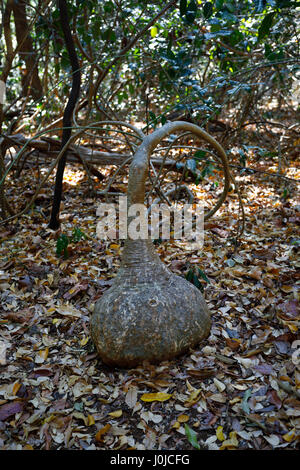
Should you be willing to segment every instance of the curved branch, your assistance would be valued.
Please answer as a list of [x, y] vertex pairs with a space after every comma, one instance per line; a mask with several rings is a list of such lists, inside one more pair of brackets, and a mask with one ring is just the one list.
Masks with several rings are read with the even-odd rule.
[[229, 189], [231, 176], [226, 153], [222, 147], [215, 139], [202, 129], [196, 125], [185, 121], [174, 121], [166, 124], [144, 138], [143, 142], [135, 154], [132, 162], [130, 168], [128, 186], [128, 204], [144, 204], [145, 192], [145, 183], [148, 172], [150, 157], [152, 152], [162, 139], [171, 133], [181, 130], [188, 131], [209, 143], [216, 151], [223, 165], [224, 175], [224, 186], [223, 191], [216, 204], [204, 217], [204, 221], [211, 217], [221, 206], [226, 198]]

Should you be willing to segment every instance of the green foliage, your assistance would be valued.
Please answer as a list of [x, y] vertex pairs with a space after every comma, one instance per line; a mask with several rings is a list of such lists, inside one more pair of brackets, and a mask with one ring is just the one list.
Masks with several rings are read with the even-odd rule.
[[206, 2], [203, 7], [203, 15], [205, 19], [207, 19], [211, 17], [213, 13], [213, 4], [210, 2]]
[[85, 234], [77, 227], [74, 227], [72, 232], [72, 236], [71, 241], [75, 243], [80, 241], [81, 239], [85, 239], [87, 238]]
[[200, 446], [197, 440], [197, 433], [185, 423], [185, 433], [187, 438], [190, 443], [195, 449], [200, 450]]
[[194, 0], [180, 0], [180, 8], [179, 6], [180, 11], [180, 15], [184, 21], [188, 24], [192, 24], [196, 18], [198, 6], [196, 1]]
[[61, 234], [58, 238], [56, 244], [56, 253], [59, 258], [63, 253], [64, 259], [66, 259], [69, 257], [68, 248], [68, 246], [70, 241], [68, 236], [64, 234]]
[[276, 18], [276, 13], [274, 12], [270, 12], [272, 13], [269, 13], [264, 17], [258, 30], [258, 41], [261, 41], [265, 36], [269, 35], [275, 16]]
[[72, 233], [71, 237], [70, 237], [65, 234], [60, 234], [57, 240], [56, 245], [56, 253], [59, 258], [63, 255], [64, 259], [68, 259], [69, 257], [69, 253], [68, 248], [69, 244], [74, 243], [76, 243], [82, 240], [87, 238], [85, 234], [77, 227], [74, 227]]
[[[148, 127], [154, 128], [164, 123], [168, 118], [168, 114], [176, 110], [188, 114], [200, 125], [225, 113], [228, 105], [237, 110], [241, 107], [245, 96], [253, 94], [259, 89], [259, 98], [262, 102], [280, 87], [281, 94], [291, 97], [291, 81], [299, 69], [297, 61], [297, 34], [296, 2], [284, 0], [244, 0], [240, 2], [233, 0], [181, 0], [151, 25], [134, 45], [123, 53], [125, 47], [157, 14], [166, 4], [161, 1], [146, 4], [142, 1], [124, 0], [117, 5], [111, 0], [100, 2], [96, 0], [68, 2], [70, 21], [77, 37], [75, 46], [81, 62], [82, 82], [82, 100], [89, 96], [89, 88], [96, 79], [95, 63], [99, 69], [105, 69], [118, 57], [101, 85], [98, 104], [106, 115], [115, 115], [127, 121], [147, 121]], [[71, 69], [60, 24], [58, 7], [54, 3], [50, 10], [40, 10], [31, 32], [35, 50], [40, 51], [40, 76], [47, 68], [47, 87], [45, 91], [47, 98], [47, 114], [43, 108], [35, 120], [42, 125], [61, 114], [69, 88]], [[21, 88], [20, 60], [17, 55], [14, 64], [14, 73], [10, 73], [7, 85], [7, 95], [10, 102], [18, 98]], [[98, 119], [99, 109], [94, 106], [81, 108], [80, 118], [85, 119], [85, 112], [89, 109], [89, 120]], [[31, 9], [27, 11], [29, 21], [39, 3], [33, 0]], [[0, 38], [0, 48], [5, 49], [5, 40]], [[274, 71], [273, 86], [267, 86]], [[150, 105], [146, 108], [146, 94]], [[281, 65], [285, 60], [289, 63]]]
[[190, 268], [185, 277], [185, 278], [194, 285], [201, 291], [204, 291], [203, 284], [200, 282], [199, 277], [203, 279], [206, 283], [210, 283], [210, 282], [205, 273], [198, 267], [196, 268]]

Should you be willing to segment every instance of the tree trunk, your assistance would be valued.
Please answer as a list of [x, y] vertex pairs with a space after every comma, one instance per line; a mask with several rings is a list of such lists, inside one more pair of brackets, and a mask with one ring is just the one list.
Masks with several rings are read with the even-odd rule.
[[27, 96], [28, 92], [35, 99], [40, 99], [43, 95], [43, 91], [41, 82], [38, 73], [38, 66], [36, 52], [34, 51], [32, 39], [29, 33], [29, 28], [26, 13], [26, 4], [24, 0], [17, 1], [14, 1], [12, 6], [13, 10], [17, 41], [19, 49], [19, 53], [21, 60], [25, 62], [26, 68], [22, 78], [22, 85], [23, 95]]
[[[59, 0], [58, 5], [59, 5], [61, 25], [64, 34], [65, 42], [72, 68], [73, 76], [72, 83], [72, 87], [68, 102], [65, 109], [63, 119], [63, 129], [61, 145], [61, 150], [65, 146], [71, 136], [71, 118], [77, 101], [79, 97], [80, 89], [80, 68], [69, 24], [67, 8], [67, 4], [65, 0]], [[65, 151], [58, 163], [52, 209], [51, 216], [49, 224], [49, 228], [56, 230], [59, 228], [60, 224], [59, 218], [61, 198], [62, 198], [62, 188], [63, 176], [66, 163], [67, 152]]]

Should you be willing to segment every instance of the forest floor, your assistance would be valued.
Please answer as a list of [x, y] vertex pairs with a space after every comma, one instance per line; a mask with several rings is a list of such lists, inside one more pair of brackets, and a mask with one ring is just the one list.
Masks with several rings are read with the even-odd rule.
[[[277, 162], [270, 160], [255, 159], [246, 163], [260, 172], [232, 170], [240, 185], [246, 217], [245, 231], [236, 245], [234, 239], [238, 213], [238, 196], [231, 190], [227, 202], [206, 225], [204, 251], [191, 251], [181, 243], [165, 241], [156, 246], [161, 258], [173, 272], [184, 276], [192, 268], [200, 267], [202, 275], [198, 280], [212, 315], [212, 329], [208, 339], [184, 356], [156, 365], [145, 364], [133, 369], [112, 369], [103, 364], [96, 354], [89, 334], [89, 320], [96, 301], [110, 285], [119, 266], [122, 247], [118, 242], [101, 242], [95, 237], [97, 199], [88, 193], [88, 180], [80, 165], [67, 165], [61, 230], [57, 233], [47, 230], [48, 215], [51, 205], [53, 178], [48, 180], [30, 213], [1, 228], [0, 269], [0, 448], [8, 450], [33, 449], [152, 449], [187, 450], [196, 448], [207, 449], [295, 449], [300, 447], [300, 362], [299, 263], [298, 259], [300, 208], [295, 181], [276, 176]], [[19, 178], [10, 182], [10, 193], [20, 210], [33, 192], [32, 182], [37, 176], [37, 169], [28, 167]], [[63, 233], [71, 237], [75, 227], [87, 237], [69, 244], [69, 257], [57, 256], [57, 239]], [[283, 175], [296, 181], [300, 175], [299, 161], [292, 154], [286, 165]], [[197, 196], [207, 198], [212, 190], [210, 184]], [[104, 183], [95, 183], [97, 189]]]

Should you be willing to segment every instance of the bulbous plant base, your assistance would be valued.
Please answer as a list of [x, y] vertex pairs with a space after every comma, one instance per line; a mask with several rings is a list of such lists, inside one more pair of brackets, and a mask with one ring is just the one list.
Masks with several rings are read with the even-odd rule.
[[134, 248], [135, 253], [134, 262], [126, 263], [127, 256], [122, 264], [119, 272], [112, 286], [95, 305], [95, 309], [91, 319], [91, 334], [98, 352], [104, 363], [114, 366], [125, 367], [133, 367], [145, 361], [152, 362], [158, 362], [169, 359], [185, 352], [190, 348], [195, 346], [209, 334], [211, 324], [209, 311], [199, 290], [185, 279], [170, 272], [168, 268], [162, 263], [150, 244], [147, 249], [136, 242]]
[[[91, 320], [91, 335], [99, 354], [106, 364], [123, 367], [133, 367], [145, 361], [156, 362], [166, 360], [185, 352], [196, 345], [209, 334], [211, 324], [209, 311], [199, 290], [186, 280], [170, 272], [160, 260], [151, 241], [147, 239], [133, 240], [130, 236], [125, 243], [121, 266], [112, 286], [96, 304]], [[217, 142], [202, 129], [191, 123], [178, 121], [167, 123], [146, 136], [138, 130], [142, 142], [135, 153], [130, 166], [128, 184], [128, 208], [135, 204], [145, 204], [145, 182], [147, 177], [151, 152], [168, 135], [178, 131], [189, 131], [212, 146], [223, 166], [225, 179], [223, 191], [214, 207], [205, 214], [205, 221], [214, 214], [225, 200], [230, 184], [230, 172], [225, 151]], [[130, 227], [130, 216], [126, 227]]]

